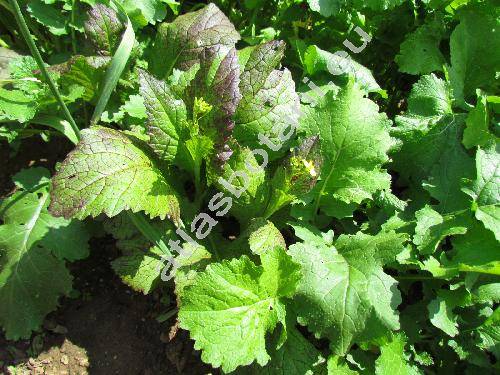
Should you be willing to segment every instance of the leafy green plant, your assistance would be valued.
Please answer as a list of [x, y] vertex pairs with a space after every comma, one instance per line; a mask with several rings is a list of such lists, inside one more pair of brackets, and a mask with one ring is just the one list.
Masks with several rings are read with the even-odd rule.
[[[116, 274], [134, 290], [147, 294], [158, 289], [175, 290], [179, 327], [188, 330], [203, 361], [227, 373], [353, 374], [493, 373], [498, 370], [500, 280], [498, 142], [498, 10], [493, 1], [270, 1], [268, 19], [256, 17], [261, 1], [219, 1], [229, 18], [214, 3], [199, 7], [160, 25], [133, 45], [130, 32], [165, 17], [149, 14], [143, 3], [94, 4], [84, 28], [94, 50], [48, 69], [63, 92], [76, 85], [82, 101], [96, 107], [92, 123], [49, 181], [47, 173], [25, 172], [14, 178], [20, 190], [0, 205], [0, 248], [4, 255], [0, 276], [0, 301], [10, 308], [0, 318], [9, 338], [27, 337], [71, 286], [63, 261], [83, 258], [88, 234], [81, 219], [98, 218], [123, 254], [111, 263]], [[29, 266], [38, 263], [64, 276], [54, 284], [43, 278], [44, 305], [37, 299]], [[20, 75], [8, 95], [27, 94], [35, 88], [42, 92], [35, 102], [49, 96], [43, 81]], [[325, 41], [340, 49], [345, 40], [360, 41], [356, 26], [366, 31], [367, 54], [338, 55]], [[65, 230], [78, 235], [80, 247], [55, 241]], [[9, 110], [10, 120], [24, 121], [11, 114], [40, 116], [36, 111]], [[11, 293], [22, 295], [25, 305], [11, 303]], [[316, 34], [302, 39], [305, 30], [313, 30]], [[15, 78], [23, 65], [10, 73]]]

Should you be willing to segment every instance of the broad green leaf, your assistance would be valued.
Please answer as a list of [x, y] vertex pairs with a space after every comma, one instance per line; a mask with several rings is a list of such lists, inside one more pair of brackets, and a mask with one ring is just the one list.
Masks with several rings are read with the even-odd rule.
[[23, 169], [14, 175], [12, 179], [15, 185], [19, 188], [28, 191], [38, 187], [40, 184], [49, 183], [50, 181], [50, 172], [46, 169], [42, 167], [31, 167], [33, 168]]
[[[494, 85], [496, 71], [497, 71], [500, 64], [500, 36], [498, 30], [498, 21], [495, 11], [490, 12], [488, 8], [484, 8], [484, 11], [479, 7], [459, 12], [459, 17], [460, 23], [453, 32], [450, 39], [451, 67], [449, 72], [451, 84], [453, 88], [454, 97], [458, 104], [463, 105], [468, 97], [474, 94], [477, 88], [482, 88], [486, 89]], [[479, 40], [483, 41], [480, 43], [476, 42]]]
[[424, 24], [411, 33], [407, 35], [405, 40], [400, 47], [400, 51], [395, 60], [399, 66], [399, 70], [402, 72], [416, 75], [427, 74], [437, 71], [442, 71], [445, 64], [445, 59], [439, 48], [444, 31], [442, 19], [436, 18], [431, 21]]
[[401, 297], [397, 287], [397, 282], [383, 271], [382, 266], [391, 261], [403, 250], [403, 237], [394, 233], [380, 233], [375, 236], [359, 233], [355, 235], [341, 235], [333, 245], [313, 246], [307, 242], [290, 245], [290, 252], [294, 260], [301, 265], [303, 276], [294, 299], [299, 322], [304, 325], [318, 337], [327, 337], [330, 341], [330, 345], [335, 354], [344, 355], [357, 340], [368, 337], [374, 337], [399, 328], [398, 314], [395, 310], [401, 301]]
[[49, 197], [47, 185], [34, 192], [20, 191], [3, 201], [0, 207], [0, 218], [3, 223], [0, 227], [0, 307], [0, 323], [3, 327], [8, 339], [28, 338], [32, 331], [39, 328], [47, 314], [56, 309], [59, 297], [68, 294], [71, 290], [72, 278], [65, 266], [64, 260], [78, 260], [87, 256], [89, 250], [87, 242], [90, 236], [82, 222], [52, 217], [47, 211]]
[[358, 372], [353, 370], [349, 368], [348, 364], [341, 360], [339, 356], [338, 356], [333, 355], [328, 358], [327, 367], [328, 365], [328, 375], [355, 375], [359, 374]]
[[179, 218], [179, 203], [175, 192], [160, 170], [153, 155], [142, 142], [131, 136], [126, 136], [118, 131], [101, 127], [93, 127], [82, 131], [82, 140], [61, 165], [60, 169], [53, 179], [53, 185], [51, 193], [52, 199], [50, 207], [51, 213], [57, 216], [84, 218], [88, 216], [95, 217], [103, 213], [110, 217], [114, 216], [125, 210], [129, 210], [133, 212], [144, 211], [152, 217], [158, 216], [162, 218], [169, 216], [175, 223]]
[[468, 189], [463, 190], [474, 199], [473, 206], [476, 218], [482, 222], [484, 226], [493, 232], [497, 240], [500, 240], [500, 179], [499, 166], [500, 162], [499, 149], [500, 147], [498, 143], [493, 143], [483, 149], [478, 149], [476, 156], [476, 162], [477, 178]]
[[55, 67], [54, 68], [61, 71], [61, 77], [59, 80], [61, 87], [66, 88], [76, 84], [84, 88], [84, 92], [82, 99], [88, 102], [95, 102], [99, 93], [100, 84], [104, 76], [105, 69], [110, 60], [106, 57], [96, 57], [74, 56], [68, 62]]
[[359, 10], [367, 8], [378, 11], [390, 9], [401, 4], [404, 0], [370, 0], [366, 1], [356, 0], [307, 0], [310, 7], [313, 10], [320, 13], [323, 17], [329, 17], [340, 12], [341, 10], [353, 8]]
[[148, 250], [144, 249], [133, 251], [130, 253], [120, 257], [111, 262], [112, 268], [121, 279], [134, 290], [148, 295], [152, 290], [153, 291], [160, 281], [161, 261], [162, 252], [157, 247], [153, 247]]
[[487, 350], [492, 353], [493, 353], [496, 358], [500, 358], [500, 309], [497, 307], [490, 317], [477, 329], [480, 337], [480, 342], [478, 343], [478, 347], [483, 350]]
[[223, 371], [230, 372], [241, 366], [248, 365], [255, 361], [262, 366], [270, 360], [265, 341], [266, 333], [274, 330], [278, 322], [285, 324], [286, 311], [283, 298], [292, 296], [300, 276], [299, 268], [282, 249], [277, 249], [274, 253], [262, 259], [262, 266], [257, 266], [245, 256], [240, 258], [209, 265], [205, 271], [199, 273], [192, 284], [184, 288], [180, 297], [179, 321], [181, 327], [190, 331], [191, 336], [195, 341], [195, 348], [202, 351], [202, 359], [216, 367], [222, 367]]
[[7, 90], [0, 87], [0, 120], [14, 120], [23, 123], [27, 122], [35, 116], [38, 106], [34, 97], [20, 90]]
[[313, 75], [319, 72], [328, 72], [333, 75], [329, 77], [337, 75], [344, 75], [348, 74], [352, 76], [357, 84], [367, 92], [377, 92], [381, 90], [370, 70], [349, 57], [345, 57], [328, 52], [321, 49], [315, 45], [307, 47], [304, 57], [304, 68], [309, 75]]
[[287, 151], [290, 141], [284, 142], [279, 139], [279, 133], [287, 134], [290, 126], [296, 125], [299, 106], [299, 98], [295, 91], [295, 85], [290, 72], [286, 69], [282, 70], [275, 69], [283, 56], [285, 47], [284, 43], [280, 41], [271, 41], [240, 52], [241, 74], [239, 88], [242, 97], [235, 114], [235, 124], [234, 135], [240, 144], [253, 148], [260, 148], [259, 137], [265, 136], [274, 144], [281, 146], [277, 153], [267, 148], [267, 152], [275, 157]]
[[239, 34], [226, 16], [213, 4], [209, 4], [200, 10], [177, 17], [175, 21], [171, 23], [165, 23], [161, 25], [157, 33], [152, 58], [152, 71], [159, 77], [164, 78], [169, 76], [174, 68], [185, 70], [200, 62], [200, 57], [213, 48], [217, 48], [224, 47], [228, 49], [232, 48], [240, 38]]
[[255, 364], [248, 368], [244, 368], [237, 373], [246, 374], [265, 375], [288, 374], [310, 375], [320, 373], [321, 369], [320, 362], [320, 352], [295, 328], [287, 328], [287, 340], [280, 348], [271, 347], [270, 352], [271, 360], [264, 368]]
[[67, 22], [69, 18], [65, 13], [54, 7], [48, 4], [43, 1], [38, 0], [28, 1], [28, 12], [41, 24], [47, 27], [52, 34], [60, 36], [68, 33]]
[[174, 160], [177, 154], [179, 144], [179, 140], [184, 130], [187, 126], [187, 110], [185, 105], [181, 98], [174, 93], [166, 82], [157, 79], [145, 72], [140, 72], [139, 78], [140, 86], [140, 93], [144, 100], [147, 116], [147, 127], [150, 138], [149, 144], [161, 159], [168, 161]]
[[345, 216], [331, 206], [359, 203], [366, 199], [370, 199], [375, 191], [388, 189], [390, 184], [390, 176], [381, 166], [389, 160], [387, 153], [392, 144], [389, 132], [390, 122], [384, 114], [379, 113], [377, 105], [364, 97], [363, 91], [351, 81], [336, 97], [328, 93], [319, 107], [314, 108], [305, 106], [303, 110], [304, 114], [301, 120], [301, 128], [308, 136], [319, 135], [321, 152], [323, 163], [320, 179], [312, 193], [315, 198], [314, 207], [329, 210], [328, 214], [339, 217]]
[[84, 25], [85, 34], [95, 46], [97, 54], [109, 56], [113, 55], [120, 41], [121, 36], [125, 29], [125, 25], [120, 20], [117, 12], [113, 9], [97, 2], [88, 12], [88, 18]]
[[445, 218], [440, 214], [429, 206], [426, 206], [415, 213], [416, 221], [415, 234], [413, 240], [421, 254], [428, 255], [434, 253], [443, 239], [449, 236], [465, 234], [469, 225], [471, 225], [472, 221], [467, 214], [457, 215], [449, 215]]
[[453, 337], [459, 334], [458, 325], [458, 315], [453, 311], [457, 307], [463, 307], [469, 302], [469, 296], [468, 292], [462, 289], [457, 291], [443, 290], [442, 289], [437, 291], [437, 297], [429, 303], [428, 307], [429, 317], [432, 324], [443, 331], [448, 335]]
[[375, 364], [376, 366], [376, 375], [383, 375], [387, 374], [396, 375], [416, 375], [422, 373], [409, 364], [405, 350], [405, 346], [406, 342], [405, 337], [401, 334], [399, 334], [394, 336], [392, 341], [380, 347], [381, 354], [377, 359]]
[[392, 129], [392, 134], [400, 140], [400, 148], [393, 155], [393, 166], [407, 182], [416, 187], [422, 186], [435, 198], [440, 201], [438, 210], [442, 213], [466, 208], [469, 204], [469, 198], [462, 191], [462, 178], [473, 178], [473, 161], [461, 144], [464, 116], [452, 114], [449, 88], [444, 82], [432, 74], [428, 76], [423, 76], [414, 86], [408, 100], [408, 113], [403, 116], [396, 116], [397, 127]]
[[170, 0], [122, 0], [123, 6], [133, 23], [139, 27], [143, 27], [149, 24], [153, 24], [164, 19], [167, 13], [167, 3], [171, 6], [178, 4], [177, 2]]
[[286, 244], [282, 235], [272, 222], [269, 221], [257, 219], [251, 223], [249, 230], [250, 234], [248, 240], [251, 252], [260, 255], [269, 252], [271, 252], [277, 247], [286, 249]]
[[450, 260], [443, 263], [445, 267], [467, 272], [476, 272], [496, 275], [500, 275], [500, 250], [498, 246], [498, 240], [494, 237], [493, 233], [486, 229], [479, 223], [471, 225], [466, 235], [453, 238], [453, 252], [450, 257]]
[[144, 102], [144, 98], [139, 95], [130, 95], [127, 101], [122, 105], [120, 109], [125, 113], [132, 117], [139, 119], [143, 119], [147, 118], [147, 114]]
[[319, 12], [323, 17], [329, 17], [334, 14], [338, 13], [342, 8], [346, 2], [346, 0], [307, 0], [310, 7], [313, 11]]
[[494, 138], [489, 129], [490, 116], [488, 107], [487, 96], [479, 90], [477, 92], [477, 105], [470, 111], [466, 121], [466, 127], [463, 134], [463, 143], [465, 147], [469, 149], [477, 146], [486, 147]]
[[[227, 196], [232, 197], [233, 201], [231, 212], [237, 218], [245, 222], [257, 217], [261, 217], [267, 205], [269, 195], [269, 191], [268, 187], [265, 183], [266, 174], [264, 169], [259, 164], [250, 150], [246, 148], [238, 148], [227, 163], [223, 166], [221, 175], [216, 182], [217, 188]], [[251, 166], [252, 172], [246, 168], [246, 162]]]

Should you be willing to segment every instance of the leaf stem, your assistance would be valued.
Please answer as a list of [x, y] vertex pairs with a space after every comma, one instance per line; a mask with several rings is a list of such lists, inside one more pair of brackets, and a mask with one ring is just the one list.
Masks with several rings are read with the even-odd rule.
[[76, 37], [75, 28], [75, 9], [77, 5], [78, 0], [72, 0], [71, 18], [71, 22], [70, 27], [71, 33], [72, 51], [75, 56], [77, 53]]
[[130, 211], [127, 211], [129, 217], [133, 223], [137, 228], [148, 240], [159, 248], [164, 254], [168, 256], [172, 256], [172, 252], [170, 250], [163, 240], [161, 235], [154, 226], [151, 225], [145, 216], [141, 213], [134, 213]]
[[81, 133], [66, 105], [63, 100], [57, 87], [47, 71], [41, 55], [31, 35], [18, 3], [16, 0], [9, 0], [15, 17], [21, 32], [30, 50], [40, 69], [43, 76], [47, 82], [53, 94], [56, 98], [63, 111], [65, 116], [79, 140], [81, 137]]

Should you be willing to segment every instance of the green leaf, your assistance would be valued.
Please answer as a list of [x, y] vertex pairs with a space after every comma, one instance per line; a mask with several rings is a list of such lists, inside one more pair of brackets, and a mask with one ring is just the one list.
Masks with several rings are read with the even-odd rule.
[[415, 234], [413, 241], [417, 247], [421, 254], [428, 255], [434, 253], [443, 239], [449, 236], [462, 234], [466, 233], [468, 226], [472, 223], [467, 214], [459, 215], [450, 215], [445, 218], [440, 214], [429, 206], [425, 206], [424, 208], [416, 212], [415, 216], [417, 221], [415, 229]]
[[152, 72], [160, 78], [165, 78], [169, 76], [174, 68], [185, 70], [200, 62], [200, 57], [213, 48], [219, 48], [222, 46], [228, 49], [232, 48], [240, 38], [239, 34], [226, 16], [213, 4], [209, 4], [200, 10], [177, 17], [174, 22], [162, 24], [159, 29], [156, 38], [152, 55]]
[[478, 90], [477, 93], [477, 102], [476, 107], [471, 110], [466, 120], [466, 127], [463, 136], [463, 143], [465, 147], [469, 149], [477, 146], [486, 147], [495, 137], [490, 133], [489, 129], [490, 117], [487, 98], [485, 94]]
[[376, 361], [376, 368], [375, 375], [382, 375], [389, 374], [394, 375], [414, 375], [422, 373], [409, 364], [407, 358], [405, 351], [406, 340], [402, 334], [394, 336], [392, 341], [380, 347], [381, 354]]
[[130, 210], [134, 212], [144, 211], [152, 217], [158, 216], [162, 218], [169, 216], [175, 223], [179, 218], [179, 203], [175, 192], [160, 170], [154, 158], [143, 143], [131, 136], [126, 136], [118, 131], [101, 127], [94, 127], [82, 131], [82, 140], [61, 165], [60, 169], [53, 179], [53, 187], [51, 192], [52, 200], [50, 207], [51, 213], [57, 216], [84, 218], [88, 216], [95, 217], [102, 213], [112, 217], [125, 210]]
[[187, 126], [187, 112], [186, 107], [182, 99], [173, 92], [165, 81], [158, 80], [152, 76], [145, 72], [141, 71], [139, 75], [140, 93], [144, 100], [148, 120], [147, 127], [150, 138], [149, 144], [161, 159], [168, 161], [174, 160], [178, 152], [179, 140], [183, 131]]
[[[28, 338], [32, 331], [39, 328], [45, 316], [56, 308], [58, 299], [62, 295], [67, 295], [71, 290], [71, 277], [65, 266], [64, 259], [72, 261], [87, 257], [89, 249], [87, 242], [90, 236], [81, 222], [52, 217], [47, 211], [49, 200], [47, 185], [34, 192], [20, 191], [3, 201], [0, 207], [0, 219], [3, 223], [0, 227], [0, 306], [0, 323], [5, 330], [7, 339]], [[28, 177], [25, 171], [21, 179]], [[29, 180], [34, 181], [30, 172]]]
[[266, 349], [265, 337], [267, 332], [273, 331], [279, 321], [284, 325], [286, 313], [283, 298], [292, 296], [300, 276], [299, 268], [282, 249], [277, 249], [274, 253], [262, 259], [262, 266], [257, 266], [245, 256], [220, 263], [213, 263], [197, 275], [193, 283], [185, 288], [180, 296], [179, 322], [181, 327], [190, 331], [191, 336], [195, 341], [195, 348], [202, 351], [202, 359], [216, 367], [221, 366], [223, 371], [230, 372], [241, 366], [248, 365], [255, 361], [263, 367], [270, 359]]
[[265, 136], [274, 144], [281, 145], [280, 151], [265, 150], [274, 157], [288, 151], [290, 141], [284, 143], [279, 138], [280, 133], [286, 134], [289, 127], [297, 124], [295, 114], [299, 109], [299, 98], [295, 91], [295, 85], [290, 72], [286, 69], [282, 70], [275, 69], [284, 55], [285, 45], [282, 41], [272, 41], [239, 52], [241, 71], [239, 89], [242, 97], [235, 114], [235, 123], [234, 135], [240, 144], [252, 148], [260, 148], [259, 140], [261, 136]]
[[453, 252], [449, 261], [447, 260], [444, 261], [444, 267], [466, 272], [476, 272], [496, 275], [500, 275], [500, 252], [498, 246], [498, 240], [494, 237], [493, 233], [486, 229], [479, 223], [470, 226], [466, 235], [453, 238]]
[[23, 123], [27, 122], [34, 117], [38, 108], [38, 104], [36, 102], [34, 97], [20, 90], [7, 90], [0, 87], [0, 120], [14, 120]]
[[476, 160], [477, 178], [468, 189], [463, 190], [474, 199], [473, 206], [476, 218], [482, 222], [484, 226], [493, 232], [497, 240], [500, 240], [500, 193], [499, 189], [500, 183], [499, 163], [500, 165], [499, 147], [499, 143], [493, 143], [484, 149], [478, 148], [476, 155]]
[[344, 0], [307, 0], [309, 5], [312, 10], [318, 12], [325, 17], [329, 17], [334, 14], [338, 13], [344, 5], [346, 1]]
[[[495, 15], [495, 11], [491, 12], [486, 6], [482, 11], [478, 6], [478, 9], [472, 9], [459, 12], [459, 17], [460, 23], [453, 32], [450, 39], [451, 67], [449, 72], [450, 78], [454, 93], [454, 97], [461, 106], [469, 96], [474, 94], [477, 88], [482, 88], [486, 89], [494, 84], [496, 72], [500, 63], [500, 51], [498, 47], [500, 44], [500, 36], [498, 32], [498, 21]], [[476, 42], [479, 40], [483, 41], [480, 43]]]
[[144, 98], [139, 95], [130, 95], [127, 101], [122, 105], [121, 110], [126, 113], [130, 116], [139, 119], [143, 119], [147, 118], [147, 114], [146, 109], [144, 103]]
[[458, 325], [458, 315], [453, 310], [457, 307], [464, 306], [468, 298], [468, 292], [462, 290], [458, 291], [442, 290], [437, 290], [437, 297], [429, 303], [428, 307], [429, 317], [432, 324], [443, 331], [448, 335], [453, 337], [459, 334]]
[[135, 25], [142, 27], [146, 26], [149, 23], [154, 25], [158, 21], [162, 21], [165, 17], [167, 13], [167, 9], [165, 4], [169, 4], [171, 6], [176, 4], [176, 2], [171, 0], [122, 0], [123, 6], [128, 15]]
[[415, 84], [408, 100], [408, 113], [403, 116], [396, 116], [397, 127], [392, 129], [392, 134], [401, 141], [401, 146], [393, 156], [393, 166], [409, 184], [418, 187], [423, 186], [432, 196], [440, 201], [438, 208], [441, 213], [463, 209], [469, 205], [469, 199], [462, 191], [462, 179], [473, 177], [473, 161], [461, 144], [464, 115], [452, 115], [449, 87], [444, 82], [432, 74], [423, 77]]
[[405, 40], [400, 47], [400, 51], [395, 60], [399, 66], [399, 70], [404, 73], [415, 74], [413, 75], [428, 74], [437, 71], [442, 71], [445, 64], [445, 59], [441, 52], [439, 47], [444, 31], [442, 18], [435, 18], [428, 22], [418, 28], [413, 32], [407, 35]]
[[118, 46], [122, 34], [125, 29], [125, 26], [119, 19], [118, 13], [113, 9], [97, 2], [88, 12], [88, 18], [84, 25], [85, 34], [93, 44], [96, 50], [97, 54], [102, 55], [111, 56], [115, 51]]
[[66, 13], [52, 6], [47, 4], [43, 1], [38, 0], [28, 1], [28, 10], [31, 15], [41, 24], [47, 27], [52, 34], [60, 36], [68, 33], [67, 26], [67, 22], [69, 17], [63, 13]]
[[250, 248], [253, 253], [258, 255], [273, 251], [277, 247], [286, 249], [286, 243], [281, 233], [271, 221], [255, 219], [251, 224], [249, 228], [250, 234], [248, 240]]
[[354, 235], [343, 235], [338, 238], [333, 247], [326, 244], [322, 245], [306, 242], [290, 246], [290, 252], [294, 260], [302, 266], [303, 278], [300, 282], [294, 302], [300, 324], [306, 325], [318, 337], [327, 337], [330, 341], [330, 345], [335, 354], [344, 355], [357, 340], [368, 337], [374, 337], [399, 328], [398, 314], [395, 310], [401, 301], [401, 297], [397, 287], [397, 282], [383, 271], [382, 266], [394, 260], [397, 254], [403, 250], [403, 237], [392, 232], [372, 236], [361, 233]]
[[328, 375], [356, 375], [359, 373], [349, 368], [348, 364], [340, 360], [339, 356], [335, 356], [333, 355], [328, 358], [327, 367], [328, 365]]
[[120, 257], [111, 262], [112, 268], [122, 280], [134, 290], [146, 294], [148, 294], [155, 289], [160, 280], [161, 260], [162, 253], [157, 247], [152, 247], [151, 249], [147, 250], [142, 249], [138, 251], [133, 251], [129, 254]]
[[248, 368], [244, 368], [238, 373], [247, 374], [264, 375], [287, 374], [295, 374], [306, 375], [318, 373], [320, 360], [320, 353], [296, 328], [287, 329], [287, 338], [285, 343], [279, 348], [271, 347], [270, 352], [271, 360], [264, 368], [255, 364]]
[[[216, 182], [217, 188], [227, 196], [232, 197], [233, 203], [231, 213], [241, 221], [246, 222], [254, 218], [262, 216], [266, 207], [269, 196], [269, 191], [268, 187], [265, 183], [266, 179], [266, 172], [260, 165], [255, 158], [250, 149], [244, 148], [238, 148], [227, 163], [224, 164], [221, 175]], [[246, 167], [247, 162], [251, 167], [252, 171], [249, 171]]]
[[382, 165], [388, 161], [387, 153], [392, 144], [388, 131], [390, 123], [385, 115], [378, 112], [377, 105], [364, 97], [363, 91], [351, 81], [335, 98], [332, 93], [328, 93], [319, 107], [315, 108], [306, 106], [303, 110], [304, 114], [301, 120], [301, 128], [308, 136], [319, 135], [321, 152], [323, 163], [320, 179], [312, 193], [315, 197], [315, 208], [328, 209], [327, 213], [337, 217], [343, 217], [342, 213], [331, 207], [341, 204], [360, 203], [365, 199], [370, 199], [375, 191], [388, 189], [390, 184], [390, 177], [386, 171], [382, 169]]
[[42, 184], [49, 183], [50, 181], [50, 172], [46, 168], [40, 167], [32, 167], [34, 168], [23, 169], [14, 175], [12, 179], [15, 185], [19, 188], [24, 190], [29, 191], [37, 187]]
[[379, 92], [381, 89], [372, 74], [370, 70], [353, 60], [352, 58], [340, 56], [321, 49], [317, 45], [312, 45], [307, 48], [304, 57], [304, 68], [309, 75], [313, 75], [319, 72], [330, 72], [331, 75], [347, 74], [351, 75], [356, 83], [367, 92]]
[[73, 85], [77, 85], [84, 88], [84, 92], [82, 99], [88, 102], [95, 102], [99, 93], [100, 85], [103, 79], [106, 66], [109, 62], [109, 58], [105, 57], [96, 57], [74, 56], [68, 62], [54, 68], [60, 69], [62, 72], [61, 78], [58, 80], [62, 88], [67, 88]]

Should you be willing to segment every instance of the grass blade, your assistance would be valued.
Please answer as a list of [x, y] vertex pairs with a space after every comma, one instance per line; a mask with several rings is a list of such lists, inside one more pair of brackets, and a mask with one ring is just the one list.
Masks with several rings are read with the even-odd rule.
[[121, 41], [113, 57], [105, 75], [99, 99], [91, 119], [91, 125], [97, 124], [107, 104], [112, 93], [113, 92], [126, 65], [130, 56], [135, 40], [135, 33], [131, 22], [121, 5], [117, 2], [113, 1], [121, 15], [127, 19], [127, 25]]

